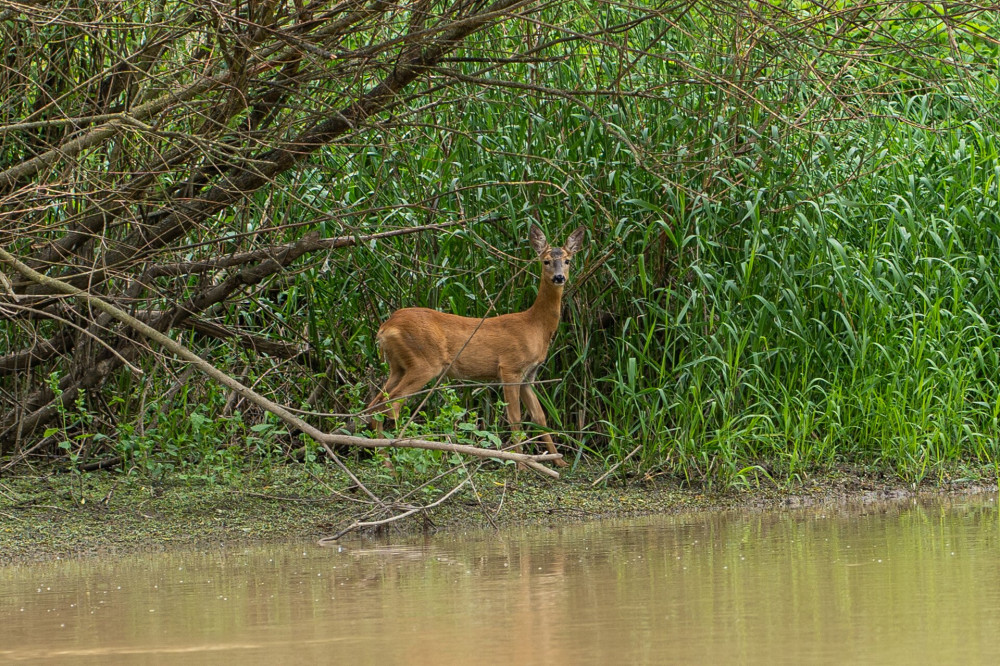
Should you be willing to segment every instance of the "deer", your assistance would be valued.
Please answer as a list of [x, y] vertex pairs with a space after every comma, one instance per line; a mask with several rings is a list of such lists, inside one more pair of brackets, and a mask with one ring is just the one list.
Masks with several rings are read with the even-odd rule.
[[[381, 393], [365, 409], [370, 415], [382, 414], [396, 423], [406, 397], [419, 391], [431, 381], [445, 376], [451, 379], [501, 383], [506, 404], [506, 416], [515, 439], [521, 431], [521, 402], [525, 404], [533, 422], [542, 428], [548, 428], [545, 413], [531, 385], [546, 357], [560, 321], [563, 291], [568, 279], [570, 260], [582, 247], [585, 230], [582, 226], [571, 233], [562, 248], [552, 248], [538, 225], [531, 225], [529, 240], [541, 263], [541, 278], [533, 306], [524, 311], [483, 318], [461, 316], [421, 307], [409, 307], [396, 310], [378, 329], [376, 340], [389, 369], [389, 376]], [[543, 431], [541, 438], [550, 454], [556, 454], [557, 450], [549, 434]], [[377, 434], [382, 437], [382, 423], [375, 418]], [[564, 460], [557, 458], [552, 461], [559, 467], [568, 466]], [[519, 442], [514, 450], [521, 453]]]

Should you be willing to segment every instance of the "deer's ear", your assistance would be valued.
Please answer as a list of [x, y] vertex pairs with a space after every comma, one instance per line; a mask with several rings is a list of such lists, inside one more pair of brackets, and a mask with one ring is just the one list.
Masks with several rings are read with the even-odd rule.
[[571, 254], [575, 254], [581, 249], [585, 234], [585, 228], [581, 226], [571, 233], [566, 242], [564, 248], [565, 251]]
[[540, 256], [548, 247], [548, 242], [542, 230], [536, 225], [532, 225], [529, 234], [529, 239], [532, 247]]

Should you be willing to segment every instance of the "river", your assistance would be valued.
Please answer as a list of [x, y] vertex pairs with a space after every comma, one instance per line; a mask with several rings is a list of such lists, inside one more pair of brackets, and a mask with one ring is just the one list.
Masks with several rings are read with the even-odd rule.
[[289, 543], [86, 557], [0, 567], [0, 661], [41, 663], [166, 664], [447, 664], [451, 663], [598, 664], [1000, 663], [1000, 519], [994, 494], [962, 497], [760, 511], [706, 512], [499, 532], [451, 533], [395, 540], [352, 539], [333, 547]]

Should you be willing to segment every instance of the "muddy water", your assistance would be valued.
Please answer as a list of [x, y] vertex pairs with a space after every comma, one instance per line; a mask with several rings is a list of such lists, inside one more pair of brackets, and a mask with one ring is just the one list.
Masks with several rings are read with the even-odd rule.
[[1000, 521], [994, 496], [942, 501], [797, 509], [776, 512], [694, 514], [617, 523], [601, 523], [498, 534], [444, 535], [396, 543], [349, 542], [336, 549], [306, 544], [170, 552], [124, 557], [100, 557], [0, 568], [0, 662], [124, 664], [167, 663], [315, 664], [568, 663], [1000, 663]]

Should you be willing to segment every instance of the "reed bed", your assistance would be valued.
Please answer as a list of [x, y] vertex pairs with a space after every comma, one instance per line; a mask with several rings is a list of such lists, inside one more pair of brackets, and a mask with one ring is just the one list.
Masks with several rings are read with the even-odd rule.
[[[613, 464], [631, 453], [638, 469], [727, 485], [770, 479], [780, 482], [843, 463], [882, 468], [914, 481], [961, 467], [997, 469], [999, 400], [997, 319], [1000, 306], [996, 77], [976, 68], [949, 71], [929, 51], [899, 68], [861, 64], [838, 102], [821, 76], [808, 77], [792, 62], [774, 64], [745, 107], [721, 86], [679, 82], [675, 59], [701, 57], [685, 69], [732, 73], [723, 49], [705, 49], [708, 33], [722, 22], [722, 39], [738, 30], [718, 17], [695, 16], [686, 25], [702, 42], [664, 41], [630, 71], [632, 89], [656, 90], [656, 81], [671, 82], [660, 94], [603, 96], [584, 108], [573, 99], [518, 90], [469, 86], [467, 104], [436, 110], [421, 132], [392, 137], [393, 148], [342, 161], [331, 153], [315, 173], [334, 201], [420, 202], [412, 209], [395, 209], [380, 222], [389, 227], [454, 216], [498, 218], [440, 236], [355, 250], [337, 266], [338, 280], [313, 279], [304, 305], [330, 342], [329, 352], [369, 379], [378, 365], [371, 334], [394, 307], [418, 304], [473, 316], [529, 306], [536, 285], [525, 240], [528, 224], [538, 221], [554, 236], [582, 222], [590, 228], [590, 245], [569, 289], [564, 323], [542, 377], [559, 379], [541, 390], [553, 425], [585, 454]], [[575, 52], [557, 64], [523, 72], [540, 87], [562, 90], [606, 87], [622, 73]], [[764, 123], [769, 103], [781, 120]]]

